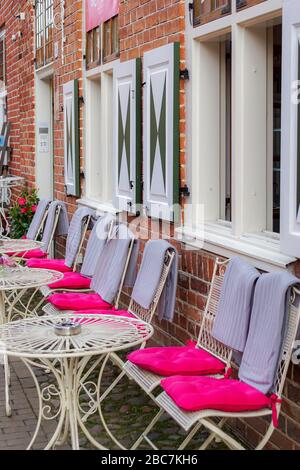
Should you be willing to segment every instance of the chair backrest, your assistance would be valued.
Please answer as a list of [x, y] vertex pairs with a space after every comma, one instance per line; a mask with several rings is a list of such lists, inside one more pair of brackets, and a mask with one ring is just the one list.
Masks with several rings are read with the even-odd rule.
[[291, 289], [291, 294], [290, 298], [288, 302], [288, 314], [286, 330], [285, 336], [282, 347], [281, 351], [274, 383], [275, 393], [280, 397], [282, 394], [284, 385], [293, 351], [295, 341], [297, 337], [298, 333], [300, 317], [300, 291], [295, 287]]
[[212, 331], [217, 312], [218, 305], [227, 264], [230, 260], [222, 261], [217, 258], [215, 262], [210, 289], [205, 309], [201, 321], [200, 330], [197, 342], [197, 347], [206, 350], [217, 358], [221, 360], [229, 366], [231, 361], [232, 354], [232, 350], [216, 339], [212, 335]]
[[46, 222], [44, 228], [42, 240], [45, 244], [44, 248], [43, 248], [45, 252], [49, 252], [51, 244], [54, 238], [54, 237], [57, 227], [60, 215], [61, 210], [61, 206], [57, 206], [55, 213], [55, 215], [49, 236], [45, 242], [46, 231], [48, 220], [49, 210], [48, 208]]
[[95, 219], [95, 213], [93, 210], [86, 207], [77, 208], [72, 217], [68, 230], [66, 242], [66, 251], [65, 256], [66, 266], [73, 267], [73, 271], [75, 271], [77, 266], [84, 241], [92, 219]]
[[147, 323], [151, 323], [155, 313], [167, 279], [173, 262], [175, 257], [175, 252], [172, 250], [168, 250], [165, 257], [158, 286], [155, 293], [153, 300], [149, 308], [147, 309], [144, 308], [135, 301], [131, 299], [128, 311]]
[[99, 256], [100, 256], [115, 223], [115, 218], [109, 214], [103, 216], [98, 218], [93, 227], [89, 235], [84, 255], [83, 262], [81, 268], [80, 273], [85, 276], [92, 277], [94, 274]]

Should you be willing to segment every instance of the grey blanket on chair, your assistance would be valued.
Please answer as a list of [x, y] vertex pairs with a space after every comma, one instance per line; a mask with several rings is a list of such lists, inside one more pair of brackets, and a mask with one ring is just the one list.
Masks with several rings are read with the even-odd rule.
[[261, 274], [252, 266], [238, 257], [230, 260], [225, 273], [223, 282], [215, 320], [212, 332], [213, 337], [224, 344], [233, 349], [240, 352], [244, 351], [248, 333], [254, 291], [256, 282]]
[[129, 250], [131, 243], [135, 238], [132, 232], [124, 225], [117, 225], [113, 228], [111, 237], [107, 241], [98, 260], [94, 276], [92, 277], [91, 288], [102, 297], [102, 299], [109, 303], [113, 303], [119, 290], [128, 258]]
[[51, 199], [41, 199], [38, 204], [36, 211], [32, 220], [29, 227], [26, 235], [27, 239], [34, 240], [37, 236], [47, 209], [50, 203], [51, 203]]
[[79, 207], [75, 212], [71, 220], [66, 243], [66, 250], [65, 263], [67, 267], [72, 267], [78, 253], [82, 239], [84, 224], [88, 217], [95, 217], [95, 211], [87, 207]]
[[94, 275], [97, 263], [100, 256], [106, 243], [110, 227], [114, 220], [114, 216], [110, 214], [106, 214], [98, 219], [94, 225], [89, 237], [81, 270], [81, 274], [87, 277], [91, 277]]
[[164, 240], [150, 240], [145, 247], [142, 261], [132, 293], [132, 299], [144, 308], [148, 310], [154, 299], [160, 280], [166, 254], [168, 250], [173, 251], [175, 255], [171, 268], [162, 293], [157, 309], [159, 318], [171, 321], [173, 320], [175, 306], [178, 270], [178, 255], [176, 250], [171, 244]]
[[49, 249], [49, 245], [50, 243], [55, 221], [57, 207], [61, 207], [60, 213], [58, 221], [55, 232], [55, 235], [60, 236], [64, 236], [68, 234], [69, 225], [68, 216], [65, 204], [63, 201], [54, 200], [50, 205], [48, 209], [47, 222], [46, 220], [45, 228], [43, 234], [42, 241], [43, 245], [43, 249]]
[[263, 274], [258, 281], [256, 286], [248, 337], [241, 364], [239, 371], [239, 376], [240, 380], [256, 388], [265, 394], [272, 391], [279, 358], [281, 353], [283, 340], [285, 336], [288, 310], [287, 305], [291, 287], [299, 283], [299, 279], [287, 272], [278, 273]]

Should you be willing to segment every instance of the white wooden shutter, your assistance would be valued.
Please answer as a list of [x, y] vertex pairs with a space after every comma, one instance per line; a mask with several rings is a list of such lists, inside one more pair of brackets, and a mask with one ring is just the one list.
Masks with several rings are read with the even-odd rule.
[[135, 214], [138, 209], [137, 205], [141, 203], [142, 184], [141, 181], [141, 63], [140, 59], [134, 59], [117, 65], [114, 69], [114, 90], [113, 94], [114, 134], [113, 140], [114, 168], [113, 174], [114, 180], [114, 205], [120, 210], [126, 211]]
[[144, 58], [144, 184], [144, 201], [147, 213], [150, 216], [174, 222], [174, 205], [179, 202], [179, 72], [179, 43], [173, 43], [145, 53]]
[[66, 194], [79, 197], [80, 195], [80, 173], [79, 150], [79, 121], [78, 90], [78, 80], [73, 80], [63, 85], [64, 113], [64, 175]]
[[282, 67], [283, 71], [282, 84], [282, 138], [281, 161], [281, 251], [286, 254], [300, 258], [300, 217], [298, 216], [300, 203], [300, 107], [299, 102], [300, 96], [299, 92], [300, 86], [300, 4], [299, 0], [286, 0], [283, 5], [283, 63]]

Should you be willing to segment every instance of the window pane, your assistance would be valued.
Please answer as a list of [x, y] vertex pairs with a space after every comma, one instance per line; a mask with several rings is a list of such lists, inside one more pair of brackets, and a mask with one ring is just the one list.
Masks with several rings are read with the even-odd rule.
[[101, 61], [101, 57], [100, 52], [101, 52], [100, 41], [100, 27], [98, 27], [93, 30], [87, 32], [86, 39], [86, 64], [88, 68], [99, 65]]
[[281, 25], [273, 27], [273, 231], [279, 233], [280, 229], [280, 180], [281, 158], [281, 87], [282, 65], [282, 29]]
[[103, 24], [103, 58], [105, 61], [116, 58], [119, 54], [119, 25], [118, 16], [117, 16], [107, 21]]
[[195, 24], [203, 23], [214, 20], [225, 14], [231, 13], [231, 0], [194, 0], [194, 20]]
[[232, 186], [231, 182], [232, 162], [232, 141], [231, 137], [232, 125], [232, 108], [231, 104], [232, 86], [232, 76], [231, 67], [232, 63], [231, 44], [231, 40], [228, 40], [220, 44], [220, 123], [221, 161], [221, 210], [220, 216], [222, 220], [231, 221], [231, 212]]
[[35, 23], [36, 27], [35, 38], [35, 43], [36, 67], [38, 68], [48, 63], [52, 62], [54, 57], [53, 45], [53, 0], [41, 0], [36, 2], [35, 13]]

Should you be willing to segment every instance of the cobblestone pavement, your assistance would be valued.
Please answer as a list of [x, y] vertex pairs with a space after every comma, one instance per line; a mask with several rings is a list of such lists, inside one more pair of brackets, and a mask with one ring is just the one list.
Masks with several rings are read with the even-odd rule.
[[[37, 394], [30, 374], [21, 361], [15, 359], [11, 360], [11, 397], [13, 413], [9, 418], [5, 416], [4, 401], [4, 382], [3, 367], [0, 365], [0, 450], [14, 450], [25, 449], [29, 443], [34, 432], [37, 418]], [[104, 404], [104, 415], [110, 428], [125, 447], [128, 448], [145, 428], [145, 427], [157, 410], [149, 398], [134, 384], [125, 377], [107, 398]], [[167, 417], [163, 417], [157, 424], [150, 436], [161, 450], [175, 449], [184, 438], [184, 432]], [[108, 437], [100, 423], [99, 417], [96, 413], [87, 421], [87, 426], [93, 436], [106, 447], [111, 450], [118, 448], [114, 442]], [[39, 449], [43, 448], [50, 438], [55, 428], [55, 422], [44, 422], [34, 448]], [[110, 384], [118, 372], [110, 365], [106, 369], [104, 384]], [[51, 376], [40, 371], [38, 376], [39, 382], [51, 383]], [[197, 449], [207, 434], [201, 434], [194, 440], [191, 449]], [[93, 448], [82, 434], [80, 440], [81, 448], [86, 449]], [[56, 449], [70, 449], [68, 443]], [[146, 443], [141, 448], [150, 449]]]

